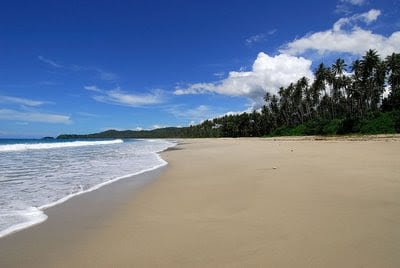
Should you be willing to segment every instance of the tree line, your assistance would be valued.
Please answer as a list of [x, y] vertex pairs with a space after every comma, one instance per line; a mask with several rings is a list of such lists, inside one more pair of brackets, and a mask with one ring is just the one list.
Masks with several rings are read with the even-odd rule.
[[303, 77], [287, 86], [278, 88], [276, 94], [266, 93], [264, 97], [265, 103], [261, 109], [250, 113], [243, 113], [235, 115], [228, 115], [205, 121], [197, 125], [181, 128], [167, 128], [148, 131], [112, 131], [86, 135], [61, 135], [57, 138], [116, 138], [157, 138], [208, 137], [237, 137], [293, 135], [330, 135], [356, 133], [371, 134], [400, 132], [400, 54], [394, 53], [382, 59], [375, 50], [368, 50], [362, 57], [347, 65], [343, 59], [339, 58], [330, 66], [326, 66], [322, 63], [315, 69], [313, 81]]

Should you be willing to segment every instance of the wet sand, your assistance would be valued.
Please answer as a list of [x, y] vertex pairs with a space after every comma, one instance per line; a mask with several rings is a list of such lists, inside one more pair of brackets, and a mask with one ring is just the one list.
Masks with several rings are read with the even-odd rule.
[[214, 139], [182, 140], [176, 149], [163, 152], [162, 157], [170, 163], [156, 179], [136, 191], [120, 182], [107, 186], [92, 194], [83, 195], [45, 212], [50, 216], [45, 223], [7, 237], [0, 239], [0, 267], [289, 267], [400, 267], [400, 140], [398, 136], [388, 137], [353, 138], [344, 140], [304, 138], [276, 139]]

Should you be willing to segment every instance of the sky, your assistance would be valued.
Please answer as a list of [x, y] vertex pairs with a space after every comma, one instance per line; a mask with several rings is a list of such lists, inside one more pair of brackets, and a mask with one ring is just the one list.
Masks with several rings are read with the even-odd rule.
[[0, 138], [35, 138], [66, 133], [91, 133], [112, 129], [151, 129], [169, 126], [186, 126], [227, 114], [261, 108], [265, 92], [275, 93], [280, 86], [286, 86], [304, 76], [312, 79], [313, 70], [321, 62], [328, 64], [340, 56], [349, 64], [372, 47], [383, 57], [400, 50], [400, 0], [375, 0], [295, 1], [235, 0], [203, 1], [173, 0], [166, 1], [142, 0], [133, 1], [109, 0], [83, 1], [79, 0], [35, 1], [3, 0], [0, 4]]

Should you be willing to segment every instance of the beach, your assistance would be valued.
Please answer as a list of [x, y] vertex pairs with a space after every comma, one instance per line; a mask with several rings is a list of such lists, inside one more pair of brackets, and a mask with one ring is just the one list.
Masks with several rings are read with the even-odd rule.
[[122, 180], [90, 193], [78, 196], [62, 204], [46, 210], [49, 219], [43, 223], [0, 239], [0, 267], [400, 267], [400, 140], [399, 136], [377, 136], [373, 137], [331, 138], [283, 138], [185, 139], [179, 141], [179, 145], [160, 154], [168, 163], [167, 167], [144, 175], [153, 177], [142, 184]]

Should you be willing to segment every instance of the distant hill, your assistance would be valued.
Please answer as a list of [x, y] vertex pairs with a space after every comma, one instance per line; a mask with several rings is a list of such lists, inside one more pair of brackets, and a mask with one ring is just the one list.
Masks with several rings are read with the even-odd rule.
[[163, 128], [151, 130], [142, 130], [138, 131], [132, 130], [126, 130], [122, 131], [114, 130], [109, 130], [102, 132], [90, 134], [81, 135], [75, 134], [62, 134], [57, 137], [57, 139], [80, 139], [103, 138], [122, 138], [120, 139], [127, 138], [178, 138], [187, 137], [186, 132], [187, 134], [186, 128], [169, 127], [167, 128]]

